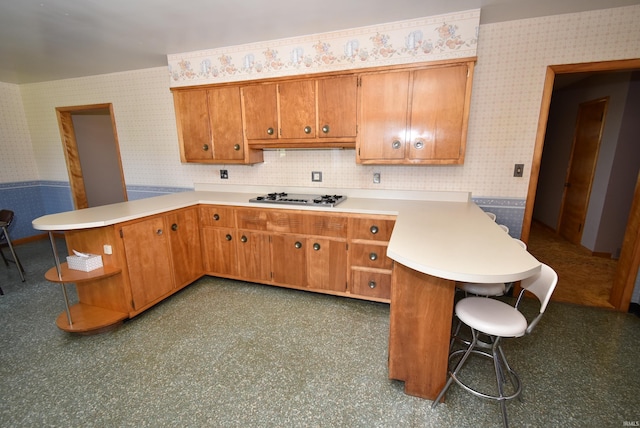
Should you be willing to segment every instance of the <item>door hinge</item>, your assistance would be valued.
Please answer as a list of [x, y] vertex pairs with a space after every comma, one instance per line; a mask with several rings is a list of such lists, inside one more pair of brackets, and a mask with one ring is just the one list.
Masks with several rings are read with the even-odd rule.
[[580, 223], [578, 228], [578, 232], [581, 232], [582, 228], [583, 224], [582, 226], [582, 223]]
[[134, 300], [131, 300], [131, 307], [134, 309], [136, 309]]
[[121, 229], [119, 229], [119, 232], [120, 238], [123, 238], [123, 230]]

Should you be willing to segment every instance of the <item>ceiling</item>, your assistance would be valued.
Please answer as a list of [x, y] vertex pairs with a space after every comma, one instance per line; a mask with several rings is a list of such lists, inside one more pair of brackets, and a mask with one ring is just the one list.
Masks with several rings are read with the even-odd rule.
[[0, 0], [0, 82], [21, 84], [156, 67], [167, 65], [167, 54], [195, 51], [318, 33], [481, 8], [481, 24], [639, 4], [640, 0], [328, 0], [28, 0]]

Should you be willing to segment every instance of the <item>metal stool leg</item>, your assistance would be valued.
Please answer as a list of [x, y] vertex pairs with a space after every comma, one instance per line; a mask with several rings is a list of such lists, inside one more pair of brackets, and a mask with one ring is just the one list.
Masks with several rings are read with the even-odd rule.
[[7, 242], [9, 248], [17, 267], [19, 274], [21, 278], [22, 282], [25, 282], [24, 274], [23, 273], [24, 271], [18, 259], [14, 249], [6, 226], [2, 226], [2, 229]]

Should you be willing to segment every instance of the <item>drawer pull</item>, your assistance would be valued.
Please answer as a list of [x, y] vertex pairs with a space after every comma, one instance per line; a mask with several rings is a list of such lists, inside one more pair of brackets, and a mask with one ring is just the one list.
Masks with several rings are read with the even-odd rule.
[[421, 149], [424, 148], [424, 142], [422, 140], [418, 140], [414, 143], [414, 147], [417, 149]]
[[157, 229], [156, 234], [159, 236], [163, 234], [163, 230], [161, 229]]
[[315, 251], [319, 251], [321, 247], [320, 244], [316, 243], [313, 244], [313, 248]]
[[218, 214], [214, 214], [213, 217], [213, 218], [215, 221], [219, 221], [220, 217]]
[[375, 253], [373, 252], [369, 254], [369, 259], [372, 261], [376, 261], [378, 259], [378, 255]]
[[229, 234], [228, 233], [225, 237], [227, 241], [231, 241], [232, 240], [232, 236]]
[[401, 146], [401, 142], [398, 140], [394, 140], [392, 143], [392, 148], [395, 149], [399, 149]]
[[178, 226], [175, 222], [171, 227], [172, 231], [176, 231], [178, 230]]
[[304, 133], [306, 134], [310, 134], [312, 130], [313, 129], [309, 126], [306, 126], [304, 129]]
[[371, 280], [370, 280], [368, 284], [370, 286], [368, 287], [372, 289], [376, 288], [377, 285], [375, 281]]
[[239, 144], [235, 144], [233, 147], [235, 151], [239, 151], [241, 147], [240, 146]]
[[241, 238], [241, 242], [245, 243], [249, 240], [248, 239], [244, 234]]
[[274, 133], [274, 128], [270, 127], [269, 127], [266, 132], [267, 132], [268, 135], [273, 135]]
[[376, 225], [372, 225], [370, 228], [370, 232], [373, 234], [377, 234], [379, 230], [379, 229]]
[[330, 129], [329, 125], [325, 125], [321, 128], [322, 130], [322, 132], [326, 134], [327, 133], [329, 133]]
[[296, 249], [298, 249], [302, 248], [302, 246], [301, 242], [297, 241], [296, 241], [294, 245]]
[[204, 144], [202, 148], [203, 151], [207, 151], [209, 150], [209, 146], [208, 144]]

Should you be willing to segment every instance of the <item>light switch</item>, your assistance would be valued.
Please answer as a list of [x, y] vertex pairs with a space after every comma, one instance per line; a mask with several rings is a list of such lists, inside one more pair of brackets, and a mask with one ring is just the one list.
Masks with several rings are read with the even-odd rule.
[[312, 182], [322, 182], [322, 172], [318, 171], [312, 171]]

